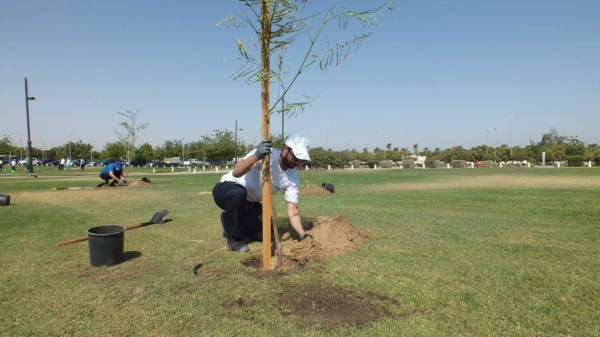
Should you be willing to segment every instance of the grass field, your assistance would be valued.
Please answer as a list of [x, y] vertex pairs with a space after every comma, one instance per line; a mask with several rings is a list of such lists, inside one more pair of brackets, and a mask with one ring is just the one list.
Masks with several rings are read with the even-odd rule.
[[[150, 177], [153, 187], [82, 190], [51, 190], [55, 187], [91, 187], [99, 184], [98, 169], [59, 171], [43, 168], [35, 180], [22, 173], [0, 175], [0, 194], [11, 194], [11, 206], [0, 207], [0, 313], [0, 336], [434, 336], [598, 336], [600, 322], [600, 168], [547, 168], [325, 171], [300, 171], [302, 184], [334, 183], [335, 195], [301, 197], [300, 206], [305, 224], [322, 215], [342, 215], [357, 228], [371, 232], [371, 239], [350, 253], [312, 262], [302, 269], [282, 274], [264, 275], [240, 262], [249, 256], [262, 254], [260, 243], [250, 244], [250, 254], [227, 252], [221, 233], [218, 209], [208, 193], [223, 173], [173, 174], [166, 168], [153, 175], [150, 169], [134, 169], [128, 180]], [[144, 222], [161, 209], [170, 209], [169, 222], [125, 232], [126, 262], [112, 267], [91, 267], [87, 242], [55, 248], [55, 243], [84, 236], [90, 227], [111, 224], [128, 226]], [[285, 214], [281, 196], [277, 196], [278, 215]], [[196, 276], [191, 271], [199, 263], [203, 264]], [[287, 219], [280, 219], [280, 228], [288, 227]]]

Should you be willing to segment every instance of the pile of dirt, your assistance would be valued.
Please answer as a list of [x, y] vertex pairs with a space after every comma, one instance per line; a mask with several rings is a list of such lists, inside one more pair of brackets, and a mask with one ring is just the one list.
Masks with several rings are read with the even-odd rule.
[[150, 183], [139, 180], [135, 180], [131, 183], [127, 185], [130, 187], [152, 187], [154, 186]]
[[[281, 268], [277, 268], [278, 261], [277, 256], [272, 257], [268, 270], [273, 270], [284, 271], [304, 266], [312, 260], [338, 255], [354, 250], [357, 245], [365, 242], [370, 239], [370, 234], [365, 231], [360, 231], [356, 228], [342, 216], [320, 216], [315, 219], [312, 225], [312, 229], [307, 231], [313, 238], [309, 237], [302, 241], [295, 240], [287, 233], [282, 236], [282, 247], [283, 259]], [[262, 269], [262, 257], [253, 256], [241, 262], [245, 265]]]
[[304, 196], [313, 196], [328, 195], [332, 193], [330, 192], [324, 188], [313, 184], [307, 184], [305, 187], [300, 190], [299, 195]]

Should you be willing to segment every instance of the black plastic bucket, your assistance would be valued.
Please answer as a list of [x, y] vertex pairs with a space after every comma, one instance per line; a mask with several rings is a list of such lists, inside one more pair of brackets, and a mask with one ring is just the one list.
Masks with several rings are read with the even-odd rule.
[[118, 225], [107, 225], [90, 228], [88, 231], [88, 235], [90, 259], [91, 266], [97, 267], [100, 266], [112, 266], [123, 262], [124, 258], [124, 233], [127, 229], [125, 227]]
[[0, 194], [0, 206], [8, 206], [10, 203], [10, 195], [8, 195]]
[[324, 188], [331, 193], [335, 193], [334, 192], [335, 189], [333, 184], [325, 183], [323, 183], [322, 186]]

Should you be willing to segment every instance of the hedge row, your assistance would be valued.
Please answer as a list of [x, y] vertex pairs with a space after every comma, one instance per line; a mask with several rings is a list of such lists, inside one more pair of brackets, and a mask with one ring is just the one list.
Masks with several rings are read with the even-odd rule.
[[583, 166], [584, 158], [584, 156], [578, 155], [574, 156], [568, 156], [567, 159], [569, 166], [570, 167], [579, 167]]
[[406, 159], [402, 161], [402, 167], [405, 168], [415, 168], [415, 163], [414, 159]]
[[452, 160], [451, 164], [453, 168], [464, 168], [465, 166], [465, 160]]

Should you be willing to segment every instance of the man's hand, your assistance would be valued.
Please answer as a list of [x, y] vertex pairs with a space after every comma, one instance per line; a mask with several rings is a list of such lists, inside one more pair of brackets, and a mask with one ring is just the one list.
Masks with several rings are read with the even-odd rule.
[[124, 186], [126, 184], [124, 180], [123, 179], [119, 179], [121, 180], [118, 180], [118, 185], [120, 186]]
[[272, 143], [270, 140], [263, 140], [257, 147], [255, 154], [257, 161], [260, 161], [264, 155], [269, 154], [271, 153]]
[[302, 241], [309, 237], [314, 240], [314, 237], [311, 235], [307, 233], [305, 233], [300, 237], [300, 241]]

